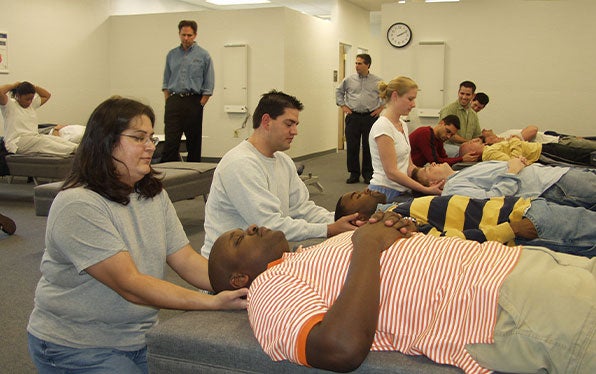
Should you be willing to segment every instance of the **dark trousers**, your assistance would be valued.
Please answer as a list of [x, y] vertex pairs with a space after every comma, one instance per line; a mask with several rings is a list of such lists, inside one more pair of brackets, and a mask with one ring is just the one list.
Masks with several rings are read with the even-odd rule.
[[[366, 178], [371, 178], [373, 173], [370, 151], [368, 140], [369, 134], [372, 126], [378, 117], [373, 117], [368, 114], [353, 113], [346, 115], [345, 121], [345, 133], [347, 149], [347, 168], [349, 173], [360, 175]], [[360, 167], [359, 156], [361, 142], [362, 144], [362, 170]]]
[[186, 137], [186, 145], [188, 153], [187, 162], [201, 162], [203, 107], [200, 102], [202, 95], [183, 96], [173, 95], [166, 100], [164, 119], [165, 126], [164, 130], [165, 134], [165, 139], [161, 162], [176, 161], [180, 161], [179, 149], [183, 132]]
[[578, 148], [556, 143], [547, 143], [542, 145], [542, 150], [541, 154], [547, 156], [556, 160], [575, 164], [586, 165], [590, 165], [591, 154], [592, 150], [585, 148]]

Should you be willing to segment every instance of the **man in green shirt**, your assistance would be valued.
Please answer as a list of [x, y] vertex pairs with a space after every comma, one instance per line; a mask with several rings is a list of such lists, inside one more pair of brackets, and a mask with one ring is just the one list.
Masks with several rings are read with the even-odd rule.
[[459, 145], [468, 140], [481, 136], [481, 129], [476, 111], [471, 108], [471, 103], [474, 97], [476, 86], [472, 81], [465, 81], [460, 84], [458, 92], [458, 99], [454, 102], [442, 108], [439, 114], [439, 118], [443, 118], [449, 115], [456, 115], [460, 121], [460, 130], [446, 142], [446, 150], [448, 155], [453, 158], [452, 153], [457, 153]]

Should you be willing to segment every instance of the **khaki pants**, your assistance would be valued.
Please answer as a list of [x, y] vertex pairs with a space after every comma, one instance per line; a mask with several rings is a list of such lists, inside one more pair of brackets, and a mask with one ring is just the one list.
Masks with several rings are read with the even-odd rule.
[[466, 347], [471, 356], [484, 367], [501, 372], [528, 373], [544, 372], [555, 373], [576, 373], [580, 374], [596, 373], [596, 257], [591, 259], [554, 252], [542, 247], [524, 247], [519, 263], [505, 281], [499, 293], [499, 312], [494, 335], [495, 344], [471, 344]]
[[79, 145], [77, 144], [56, 136], [39, 134], [34, 134], [30, 135], [23, 135], [19, 137], [17, 144], [17, 154], [24, 154], [39, 153], [52, 155], [65, 156], [74, 153]]

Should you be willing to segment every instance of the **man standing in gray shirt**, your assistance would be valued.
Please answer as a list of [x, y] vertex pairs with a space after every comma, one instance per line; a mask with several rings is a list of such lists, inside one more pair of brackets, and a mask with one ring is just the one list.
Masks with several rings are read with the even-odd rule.
[[[345, 135], [347, 146], [347, 168], [350, 176], [345, 182], [349, 184], [358, 182], [361, 174], [365, 183], [369, 184], [373, 171], [368, 141], [370, 130], [383, 108], [382, 102], [379, 97], [378, 84], [382, 79], [370, 73], [371, 57], [367, 54], [357, 54], [355, 63], [356, 74], [346, 77], [336, 90], [336, 103], [346, 113], [345, 122]], [[362, 169], [359, 162], [360, 143], [362, 141]]]

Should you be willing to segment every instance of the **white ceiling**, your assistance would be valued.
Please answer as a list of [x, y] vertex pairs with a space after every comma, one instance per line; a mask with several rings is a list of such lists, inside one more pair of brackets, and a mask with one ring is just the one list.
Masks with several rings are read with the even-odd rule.
[[[270, 0], [269, 4], [240, 5], [230, 6], [220, 6], [208, 3], [204, 0], [181, 0], [183, 1], [207, 9], [215, 10], [236, 9], [243, 9], [284, 6], [304, 13], [323, 18], [328, 18], [336, 1], [334, 0]], [[395, 2], [398, 0], [344, 0], [370, 11], [381, 11], [381, 4]]]

